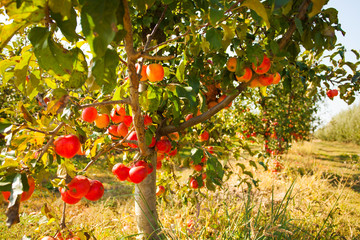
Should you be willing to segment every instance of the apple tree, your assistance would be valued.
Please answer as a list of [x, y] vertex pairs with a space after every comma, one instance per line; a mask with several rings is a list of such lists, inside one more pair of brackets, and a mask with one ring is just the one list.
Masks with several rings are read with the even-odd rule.
[[[304, 82], [314, 94], [319, 94], [326, 85], [335, 83], [339, 86], [341, 98], [351, 102], [355, 93], [359, 90], [357, 65], [344, 61], [335, 61], [337, 68], [334, 72], [324, 64], [319, 65], [323, 74], [312, 70], [313, 66], [300, 56], [305, 50], [312, 59], [320, 59], [325, 50], [333, 50], [336, 43], [335, 31], [342, 31], [334, 8], [323, 8], [327, 1], [307, 0], [246, 0], [228, 1], [210, 0], [161, 1], [93, 0], [5, 0], [0, 3], [1, 13], [6, 20], [0, 27], [0, 48], [1, 52], [0, 73], [3, 96], [9, 90], [13, 91], [1, 116], [1, 132], [6, 138], [1, 152], [0, 191], [9, 193], [7, 214], [9, 226], [19, 221], [18, 214], [22, 194], [29, 192], [32, 186], [29, 179], [31, 175], [38, 184], [52, 172], [57, 171], [57, 176], [49, 180], [55, 187], [59, 187], [64, 201], [73, 204], [92, 189], [82, 175], [102, 156], [114, 166], [113, 171], [119, 180], [128, 180], [135, 183], [135, 210], [139, 232], [154, 239], [158, 239], [159, 227], [156, 206], [156, 167], [163, 154], [176, 154], [178, 145], [188, 149], [195, 171], [206, 171], [205, 182], [202, 174], [194, 175], [188, 185], [195, 190], [204, 186], [213, 191], [222, 181], [226, 170], [207, 143], [221, 144], [209, 130], [214, 120], [213, 116], [237, 99], [250, 98], [248, 87], [261, 87], [264, 93], [269, 85], [279, 82], [283, 73], [284, 87], [289, 81]], [[81, 170], [74, 159], [75, 154], [84, 155], [88, 162]], [[305, 67], [308, 74], [304, 77], [291, 77], [295, 70], [305, 72]], [[345, 64], [351, 68], [351, 73], [342, 69]], [[65, 216], [60, 225], [65, 228]], [[283, 94], [275, 91], [275, 95]]]

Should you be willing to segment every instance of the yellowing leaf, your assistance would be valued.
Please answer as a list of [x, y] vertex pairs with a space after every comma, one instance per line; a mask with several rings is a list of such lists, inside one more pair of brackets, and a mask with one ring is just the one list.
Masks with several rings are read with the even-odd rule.
[[325, 6], [326, 0], [311, 0], [313, 3], [312, 9], [310, 13], [308, 14], [309, 18], [311, 18], [317, 14], [320, 13], [323, 6], [324, 4]]
[[266, 93], [267, 88], [265, 85], [264, 87], [260, 87], [260, 91], [263, 96], [266, 97], [267, 95], [267, 91]]
[[241, 5], [249, 8], [255, 11], [259, 16], [263, 18], [263, 19], [269, 28], [270, 27], [270, 23], [268, 17], [268, 15], [264, 6], [259, 0], [245, 0]]
[[0, 27], [0, 51], [2, 50], [16, 33], [18, 31], [27, 25], [26, 22], [13, 22], [13, 23], [8, 25], [4, 25]]

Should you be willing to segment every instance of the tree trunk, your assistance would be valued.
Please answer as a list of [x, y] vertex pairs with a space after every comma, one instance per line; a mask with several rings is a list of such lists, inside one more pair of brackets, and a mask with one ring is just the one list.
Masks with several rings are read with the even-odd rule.
[[156, 207], [156, 163], [157, 155], [155, 150], [149, 157], [154, 168], [153, 172], [149, 175], [140, 183], [135, 185], [135, 212], [137, 223], [138, 228], [138, 232], [143, 234], [142, 239], [162, 239], [159, 235], [160, 230], [158, 222], [158, 217]]

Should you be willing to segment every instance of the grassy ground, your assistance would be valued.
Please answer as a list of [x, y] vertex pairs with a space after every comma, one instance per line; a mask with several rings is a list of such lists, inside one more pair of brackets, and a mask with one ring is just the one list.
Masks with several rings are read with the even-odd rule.
[[[279, 174], [261, 169], [250, 169], [259, 182], [259, 188], [250, 188], [245, 184], [239, 184], [239, 179], [233, 175], [223, 188], [213, 192], [202, 191], [196, 202], [185, 203], [181, 195], [167, 191], [164, 198], [159, 199], [159, 214], [164, 232], [169, 239], [360, 239], [360, 163], [359, 159], [360, 147], [355, 145], [316, 141], [294, 144], [291, 151], [279, 161], [285, 166]], [[136, 227], [133, 209], [132, 185], [120, 183], [112, 176], [111, 171], [101, 171], [94, 169], [91, 174], [104, 183], [106, 191], [102, 200], [95, 203], [83, 200], [78, 204], [67, 207], [67, 225], [73, 232], [84, 230], [93, 234], [98, 239], [135, 239]], [[31, 239], [38, 239], [42, 236], [55, 234], [61, 216], [62, 204], [57, 193], [45, 191], [35, 191], [34, 196], [21, 207], [21, 222], [10, 229], [5, 228], [4, 203], [0, 212], [0, 239], [21, 239], [24, 235]], [[230, 166], [235, 173], [240, 171], [233, 160]], [[51, 214], [54, 220], [49, 221], [45, 216]], [[185, 176], [192, 171], [186, 170], [180, 173]]]

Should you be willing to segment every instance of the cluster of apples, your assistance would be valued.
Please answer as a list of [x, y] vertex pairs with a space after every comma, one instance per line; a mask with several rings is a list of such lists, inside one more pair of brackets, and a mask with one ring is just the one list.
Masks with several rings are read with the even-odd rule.
[[[247, 66], [244, 70], [244, 74], [241, 76], [236, 76], [236, 79], [240, 82], [250, 82], [249, 86], [253, 88], [256, 87], [268, 86], [272, 84], [277, 84], [281, 81], [281, 77], [279, 73], [272, 74], [267, 72], [270, 70], [271, 64], [271, 60], [266, 56], [268, 55], [264, 54], [263, 61], [259, 64], [260, 63], [256, 64], [258, 65], [252, 64], [252, 69], [248, 67]], [[229, 71], [231, 72], [235, 72], [237, 67], [237, 58], [233, 57], [230, 57], [227, 62], [226, 66]], [[252, 74], [254, 70], [255, 74]]]
[[137, 162], [132, 166], [130, 167], [125, 166], [123, 163], [118, 163], [113, 166], [112, 171], [115, 176], [121, 181], [126, 181], [131, 182], [137, 184], [143, 181], [147, 176], [153, 172], [153, 167], [151, 163], [149, 165], [146, 161], [141, 160]]
[[[89, 107], [85, 108], [82, 112], [82, 119], [87, 122], [91, 123], [95, 122], [95, 125], [99, 128], [104, 128], [108, 127], [108, 132], [111, 136], [112, 139], [116, 140], [120, 137], [125, 137], [128, 133], [128, 129], [131, 125], [133, 120], [131, 116], [126, 115], [126, 112], [124, 107], [117, 105], [111, 110], [110, 118], [108, 114], [98, 114], [96, 107]], [[114, 123], [119, 125], [111, 125], [109, 128], [110, 120]]]
[[80, 175], [76, 175], [71, 181], [71, 182], [66, 185], [66, 188], [59, 188], [60, 194], [61, 192], [61, 197], [64, 202], [70, 204], [75, 204], [79, 202], [83, 197], [91, 201], [96, 201], [100, 199], [103, 195], [104, 193], [104, 189], [103, 185], [100, 181], [88, 179], [87, 177]]
[[[34, 177], [28, 176], [27, 175], [27, 179], [29, 187], [28, 191], [24, 191], [21, 195], [20, 201], [22, 202], [28, 200], [32, 195], [35, 189], [35, 182], [33, 178]], [[9, 200], [11, 193], [10, 191], [3, 191], [2, 194], [5, 200], [8, 201], [10, 201]]]
[[329, 98], [332, 99], [336, 96], [338, 95], [338, 90], [334, 89], [330, 90], [329, 89], [326, 93]]

